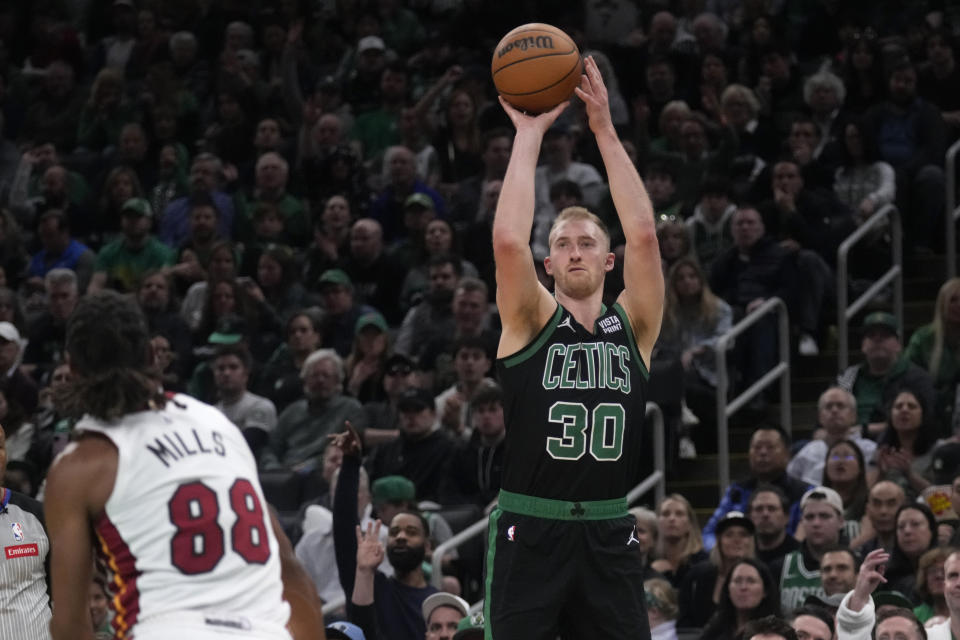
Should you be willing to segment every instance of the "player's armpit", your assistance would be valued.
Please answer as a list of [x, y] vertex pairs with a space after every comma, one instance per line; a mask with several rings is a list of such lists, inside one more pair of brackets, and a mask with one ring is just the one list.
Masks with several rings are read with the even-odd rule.
[[278, 542], [283, 588], [283, 597], [291, 607], [291, 612], [288, 629], [295, 640], [326, 640], [322, 612], [322, 602], [317, 593], [315, 585], [296, 557], [293, 546], [280, 525], [271, 507], [270, 514], [272, 527]]

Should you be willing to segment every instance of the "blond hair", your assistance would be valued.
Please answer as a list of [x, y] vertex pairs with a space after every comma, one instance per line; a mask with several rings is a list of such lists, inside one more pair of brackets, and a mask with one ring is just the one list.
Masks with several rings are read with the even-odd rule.
[[[700, 529], [696, 515], [690, 502], [683, 496], [677, 493], [673, 493], [666, 496], [657, 507], [657, 512], [658, 516], [665, 503], [672, 500], [682, 504], [687, 514], [690, 530], [685, 540], [681, 564], [685, 564], [693, 554], [703, 550], [703, 543]], [[655, 557], [661, 558], [664, 557], [664, 536], [658, 536]]]
[[933, 320], [931, 324], [934, 341], [931, 350], [927, 369], [933, 379], [937, 378], [943, 354], [946, 329], [945, 316], [950, 297], [955, 293], [960, 292], [960, 278], [955, 277], [950, 279], [942, 285], [938, 293], [936, 301]]
[[601, 232], [605, 239], [608, 251], [610, 243], [610, 235], [606, 225], [600, 218], [586, 208], [579, 206], [573, 206], [565, 208], [561, 211], [553, 223], [548, 236], [548, 247], [552, 247], [554, 241], [556, 237], [557, 230], [561, 224], [570, 221], [588, 221], [593, 223]]
[[644, 590], [647, 596], [647, 608], [659, 611], [662, 616], [668, 620], [673, 620], [677, 619], [679, 611], [677, 593], [673, 586], [665, 578], [652, 578], [644, 581]]

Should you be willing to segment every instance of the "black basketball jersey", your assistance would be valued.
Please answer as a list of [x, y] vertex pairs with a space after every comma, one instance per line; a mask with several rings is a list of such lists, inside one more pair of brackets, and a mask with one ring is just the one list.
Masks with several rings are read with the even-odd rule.
[[573, 501], [596, 501], [623, 497], [639, 480], [642, 430], [647, 392], [648, 371], [639, 354], [625, 311], [618, 304], [603, 309], [592, 334], [577, 322], [570, 312], [558, 304], [555, 314], [530, 345], [513, 355], [496, 361], [505, 398], [506, 446], [502, 486], [506, 491], [550, 499]]

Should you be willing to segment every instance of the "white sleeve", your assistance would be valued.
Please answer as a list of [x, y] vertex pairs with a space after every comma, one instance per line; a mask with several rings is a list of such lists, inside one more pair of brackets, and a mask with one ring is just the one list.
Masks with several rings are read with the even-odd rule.
[[870, 640], [872, 631], [875, 621], [875, 605], [870, 598], [861, 611], [853, 611], [847, 606], [854, 591], [850, 591], [843, 599], [837, 612], [836, 640]]

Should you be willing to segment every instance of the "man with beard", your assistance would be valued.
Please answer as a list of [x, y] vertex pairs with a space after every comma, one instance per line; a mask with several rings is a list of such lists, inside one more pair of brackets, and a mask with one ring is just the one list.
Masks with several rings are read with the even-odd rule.
[[[207, 193], [213, 200], [220, 215], [218, 223], [219, 236], [231, 239], [234, 225], [234, 207], [232, 197], [222, 190], [223, 166], [220, 159], [211, 153], [200, 153], [194, 160], [191, 167], [189, 179], [191, 191]], [[163, 213], [160, 224], [159, 235], [160, 239], [169, 246], [178, 248], [189, 234], [190, 197], [184, 196], [169, 203]]]
[[159, 269], [174, 264], [174, 252], [150, 233], [153, 213], [149, 203], [141, 198], [131, 198], [125, 202], [121, 210], [121, 237], [104, 246], [97, 255], [92, 279], [88, 288], [88, 293], [98, 292], [107, 287], [112, 287], [121, 292], [133, 291], [138, 281], [148, 270]]
[[426, 578], [421, 566], [430, 547], [428, 522], [420, 512], [404, 511], [394, 516], [390, 522], [385, 553], [396, 574], [389, 578], [377, 569], [384, 556], [384, 548], [379, 538], [380, 521], [370, 524], [362, 531], [357, 520], [357, 507], [360, 461], [360, 438], [348, 427], [347, 431], [334, 437], [334, 442], [344, 453], [334, 498], [334, 534], [338, 568], [344, 593], [348, 595], [348, 616], [367, 631], [377, 628], [385, 630], [393, 640], [424, 640], [427, 629], [422, 614], [422, 604], [426, 598], [437, 591]]
[[408, 312], [397, 335], [394, 350], [398, 352], [413, 357], [419, 347], [440, 336], [450, 335], [456, 330], [452, 307], [453, 295], [462, 274], [462, 265], [460, 259], [448, 254], [435, 256], [430, 260], [428, 268], [429, 285], [424, 299]]
[[[190, 196], [189, 232], [180, 249], [180, 259], [174, 271], [177, 275], [184, 278], [191, 284], [196, 281], [203, 279], [205, 275], [203, 267], [208, 264], [212, 248], [218, 239], [217, 232], [217, 225], [219, 217], [219, 212], [212, 198], [207, 193], [197, 192]], [[183, 261], [184, 256], [189, 252], [193, 254], [195, 260]]]

